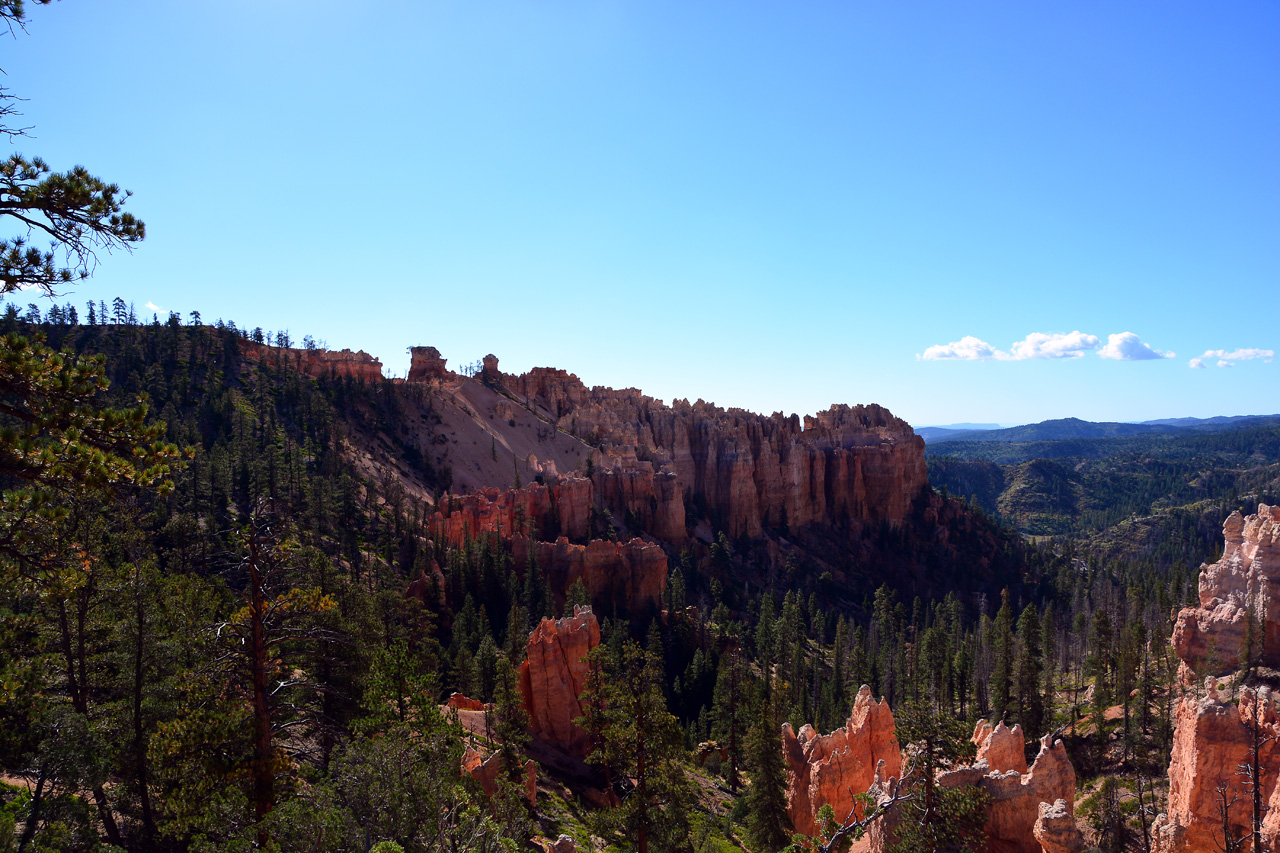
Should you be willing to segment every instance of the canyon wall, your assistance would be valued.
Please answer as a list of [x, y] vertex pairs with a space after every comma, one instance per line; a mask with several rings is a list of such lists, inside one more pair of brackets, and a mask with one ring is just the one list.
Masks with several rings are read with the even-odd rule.
[[1219, 675], [1239, 668], [1248, 623], [1252, 623], [1259, 664], [1280, 669], [1280, 508], [1262, 504], [1257, 513], [1246, 518], [1233, 511], [1224, 524], [1224, 550], [1222, 558], [1212, 565], [1202, 566], [1199, 584], [1199, 607], [1183, 609], [1178, 617], [1172, 640], [1179, 657], [1199, 675]]
[[[1257, 751], [1261, 804], [1272, 804], [1262, 827], [1262, 848], [1275, 851], [1280, 843], [1280, 723], [1275, 697], [1267, 687], [1237, 686], [1234, 671], [1241, 666], [1247, 631], [1253, 630], [1252, 645], [1260, 665], [1280, 667], [1280, 508], [1264, 505], [1247, 518], [1234, 511], [1224, 523], [1224, 552], [1216, 563], [1202, 567], [1199, 585], [1199, 606], [1180, 611], [1171, 640], [1182, 663], [1180, 673], [1185, 692], [1176, 702], [1174, 739], [1169, 770], [1170, 787], [1167, 813], [1158, 816], [1153, 825], [1153, 853], [1188, 853], [1192, 851], [1222, 849], [1224, 829], [1242, 842], [1241, 851], [1252, 851], [1253, 790], [1240, 766], [1252, 763]], [[1191, 690], [1196, 673], [1205, 675], [1203, 693]]]
[[[655, 475], [675, 476], [672, 482], [687, 499], [703, 504], [729, 536], [754, 538], [771, 528], [786, 529], [809, 525], [902, 520], [927, 482], [923, 442], [908, 425], [879, 406], [835, 406], [803, 421], [777, 413], [767, 417], [738, 409], [723, 409], [702, 401], [677, 400], [669, 407], [635, 389], [586, 388], [576, 375], [543, 367], [518, 376], [495, 372], [496, 380], [513, 395], [549, 414], [558, 427], [601, 449], [606, 459], [636, 457], [650, 464]], [[675, 517], [663, 516], [659, 522], [673, 532]]]

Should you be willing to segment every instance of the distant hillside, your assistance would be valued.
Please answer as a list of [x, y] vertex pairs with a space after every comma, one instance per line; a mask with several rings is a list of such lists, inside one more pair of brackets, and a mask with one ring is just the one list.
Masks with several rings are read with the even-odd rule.
[[[927, 441], [937, 443], [944, 441], [1017, 443], [1085, 438], [1100, 438], [1158, 434], [1170, 434], [1185, 430], [1208, 431], [1236, 429], [1248, 426], [1280, 426], [1280, 415], [1253, 415], [1251, 416], [1217, 417], [1205, 419], [1181, 418], [1135, 423], [1113, 422], [1092, 422], [1074, 418], [1057, 419], [1003, 429], [985, 430], [926, 428], [917, 431]], [[954, 452], [933, 449], [929, 452]]]
[[[1193, 567], [1216, 549], [1221, 520], [1231, 509], [1248, 506], [1260, 499], [1273, 501], [1280, 492], [1280, 422], [1273, 416], [1205, 420], [1183, 419], [1187, 426], [1154, 425], [1094, 424], [1082, 421], [1054, 421], [1047, 424], [1085, 431], [1094, 428], [1124, 427], [1139, 430], [1123, 434], [1023, 441], [954, 439], [926, 446], [931, 485], [952, 495], [961, 496], [1029, 535], [1069, 535], [1090, 540], [1105, 552], [1140, 558], [1163, 554], [1162, 560], [1182, 559]], [[999, 433], [1050, 431], [1040, 424]]]

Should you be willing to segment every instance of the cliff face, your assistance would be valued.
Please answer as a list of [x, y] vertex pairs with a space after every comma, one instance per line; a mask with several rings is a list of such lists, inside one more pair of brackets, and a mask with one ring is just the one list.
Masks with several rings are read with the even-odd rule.
[[857, 695], [848, 723], [828, 735], [819, 735], [807, 724], [794, 735], [789, 723], [782, 726], [783, 750], [788, 768], [788, 808], [795, 829], [810, 836], [817, 835], [816, 816], [822, 805], [831, 804], [837, 820], [843, 822], [853, 807], [852, 795], [867, 792], [876, 778], [877, 766], [883, 761], [880, 779], [898, 778], [901, 773], [901, 754], [894, 732], [894, 719], [886, 701], [876, 702], [865, 684]]
[[531, 733], [543, 741], [580, 756], [586, 756], [591, 748], [589, 734], [573, 722], [584, 713], [580, 699], [586, 687], [589, 670], [587, 654], [600, 643], [599, 624], [590, 608], [576, 607], [574, 616], [555, 621], [543, 619], [527, 640], [527, 658], [520, 666], [520, 687], [526, 712], [529, 716]]
[[[1251, 790], [1238, 768], [1252, 761], [1252, 746], [1255, 726], [1259, 734], [1262, 803], [1276, 800], [1280, 773], [1280, 724], [1272, 695], [1266, 688], [1241, 690], [1236, 701], [1216, 690], [1216, 678], [1206, 679], [1206, 696], [1185, 695], [1176, 707], [1176, 723], [1170, 768], [1169, 812], [1158, 816], [1153, 826], [1153, 850], [1157, 853], [1174, 853], [1218, 849], [1223, 831], [1221, 786], [1227, 795], [1227, 821], [1235, 838], [1247, 838], [1251, 831], [1252, 813]], [[1274, 815], [1268, 814], [1269, 822], [1265, 824], [1264, 845], [1280, 843], [1279, 826]]]
[[241, 341], [241, 350], [247, 358], [293, 369], [313, 378], [318, 378], [332, 373], [338, 376], [347, 376], [363, 381], [373, 382], [383, 379], [381, 362], [364, 351], [312, 349], [313, 350], [269, 346], [248, 341]]
[[[674, 483], [685, 498], [703, 503], [730, 537], [758, 537], [767, 528], [791, 528], [847, 521], [901, 521], [927, 481], [922, 440], [904, 423], [879, 406], [836, 406], [803, 421], [777, 413], [768, 417], [737, 409], [722, 409], [709, 403], [678, 400], [669, 407], [635, 389], [586, 388], [575, 375], [552, 369], [537, 369], [521, 376], [500, 374], [502, 386], [553, 416], [558, 427], [604, 449], [605, 457], [639, 455], [651, 463], [656, 474], [674, 475]], [[675, 526], [675, 517], [664, 517], [661, 523]]]
[[605, 608], [605, 612], [625, 612], [637, 616], [657, 611], [667, 582], [668, 566], [666, 555], [659, 546], [634, 538], [624, 543], [602, 540], [592, 540], [585, 545], [571, 543], [565, 536], [553, 542], [512, 541], [512, 549], [518, 563], [526, 561], [531, 551], [554, 593], [560, 598], [577, 581], [582, 581], [594, 606]]
[[1280, 507], [1260, 505], [1257, 513], [1246, 518], [1233, 511], [1224, 524], [1224, 550], [1222, 558], [1212, 565], [1202, 567], [1199, 583], [1200, 607], [1184, 609], [1179, 615], [1173, 634], [1173, 644], [1180, 658], [1192, 669], [1205, 675], [1219, 675], [1239, 668], [1241, 650], [1244, 644], [1247, 615], [1251, 615], [1257, 634], [1255, 641], [1260, 654], [1259, 662], [1266, 666], [1280, 667]]
[[1273, 804], [1263, 824], [1263, 846], [1270, 851], [1280, 846], [1280, 783], [1280, 725], [1275, 698], [1266, 687], [1233, 689], [1219, 677], [1240, 667], [1247, 625], [1255, 627], [1254, 647], [1263, 666], [1280, 666], [1280, 508], [1260, 505], [1257, 513], [1246, 518], [1233, 511], [1224, 524], [1224, 556], [1213, 565], [1201, 567], [1198, 607], [1181, 610], [1171, 640], [1182, 662], [1181, 673], [1184, 686], [1191, 687], [1194, 672], [1206, 674], [1203, 696], [1188, 692], [1177, 702], [1170, 774], [1168, 813], [1159, 815], [1153, 825], [1153, 851], [1163, 853], [1219, 849], [1223, 841], [1223, 806], [1226, 802], [1228, 832], [1245, 841], [1241, 850], [1251, 850], [1252, 789], [1238, 768], [1251, 762], [1256, 745], [1259, 759], [1261, 802]]

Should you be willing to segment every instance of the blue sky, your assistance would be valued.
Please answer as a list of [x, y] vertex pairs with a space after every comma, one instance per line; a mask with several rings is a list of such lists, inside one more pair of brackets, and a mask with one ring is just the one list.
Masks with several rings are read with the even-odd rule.
[[813, 412], [835, 402], [880, 402], [917, 425], [966, 421], [1014, 423], [1070, 416], [1106, 421], [1280, 411], [1277, 304], [1280, 257], [1280, 8], [1274, 3], [710, 3], [147, 2], [112, 4], [68, 0], [30, 10], [29, 33], [0, 42], [0, 62], [36, 137], [14, 146], [63, 169], [77, 163], [130, 189], [149, 236], [133, 254], [112, 254], [69, 299], [125, 299], [325, 340], [332, 348], [366, 349], [402, 375], [409, 345], [435, 344], [455, 366], [494, 352], [509, 372], [549, 364], [574, 371], [589, 384], [636, 386], [662, 399], [697, 397], [766, 412]]

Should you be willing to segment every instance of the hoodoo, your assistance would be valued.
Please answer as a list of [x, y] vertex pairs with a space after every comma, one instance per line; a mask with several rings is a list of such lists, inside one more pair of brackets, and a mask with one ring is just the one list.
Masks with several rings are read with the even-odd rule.
[[1188, 692], [1175, 704], [1175, 729], [1169, 773], [1170, 782], [1168, 812], [1157, 817], [1153, 825], [1153, 851], [1163, 853], [1218, 849], [1225, 831], [1245, 841], [1243, 849], [1252, 849], [1252, 790], [1240, 767], [1256, 763], [1259, 769], [1260, 804], [1272, 804], [1261, 829], [1264, 848], [1272, 851], [1280, 841], [1280, 725], [1274, 694], [1266, 688], [1234, 687], [1234, 679], [1219, 678], [1242, 666], [1241, 651], [1251, 646], [1259, 664], [1280, 666], [1280, 508], [1260, 504], [1257, 513], [1244, 517], [1233, 511], [1224, 524], [1223, 558], [1201, 569], [1198, 607], [1181, 610], [1171, 640], [1180, 659], [1183, 687], [1192, 687], [1195, 673], [1205, 676], [1203, 695]]

